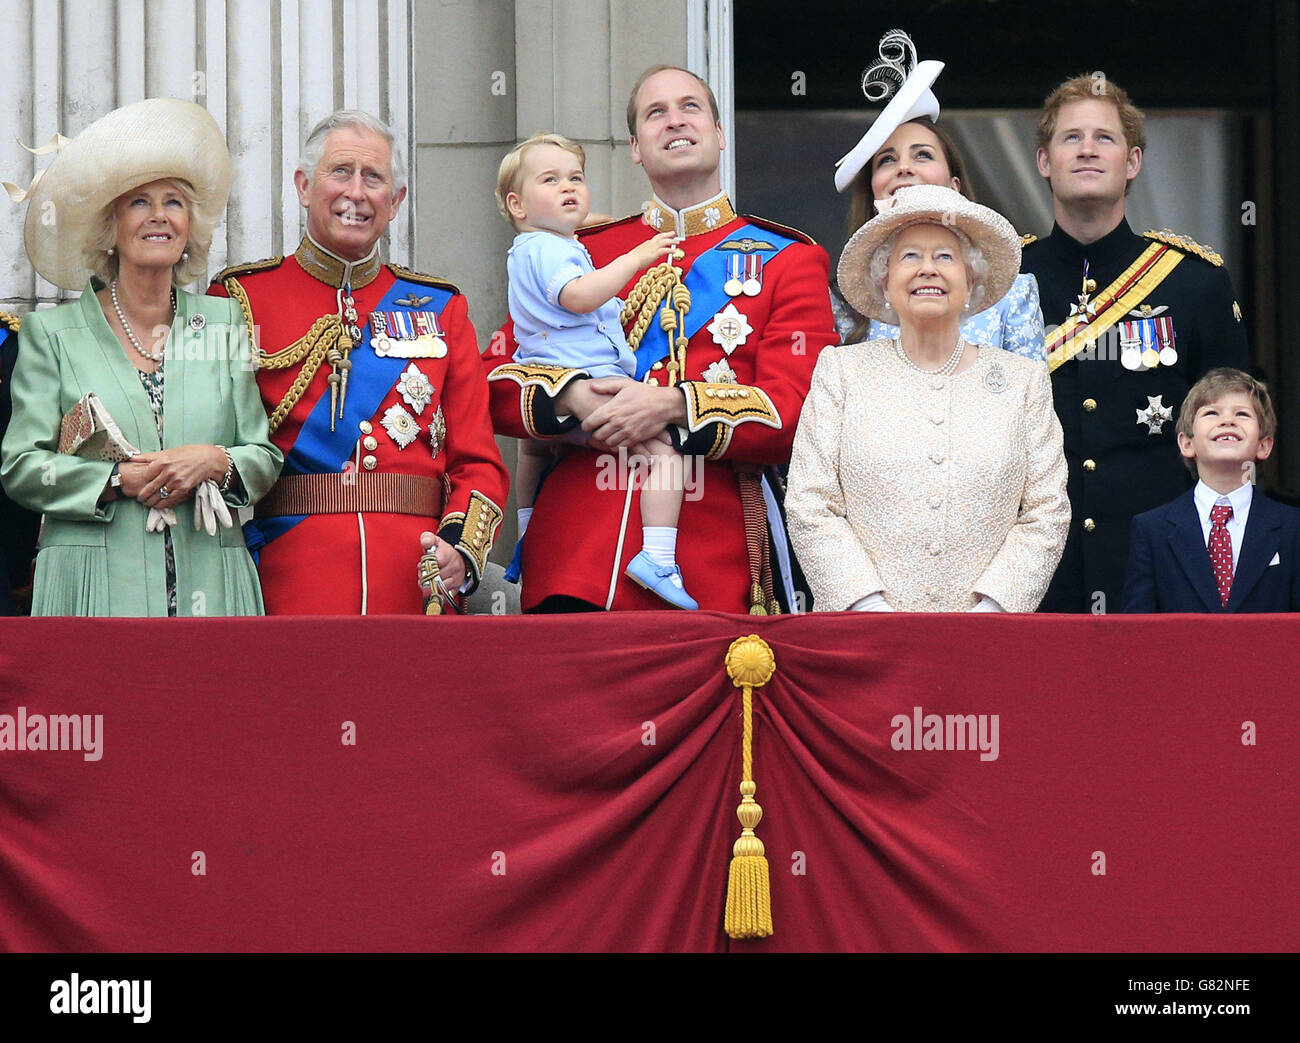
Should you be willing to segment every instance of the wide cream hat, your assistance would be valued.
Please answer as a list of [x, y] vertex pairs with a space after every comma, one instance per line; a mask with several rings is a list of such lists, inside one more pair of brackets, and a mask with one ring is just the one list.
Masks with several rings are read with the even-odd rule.
[[215, 222], [225, 208], [233, 179], [230, 155], [218, 124], [204, 108], [190, 101], [157, 97], [118, 108], [93, 123], [61, 149], [30, 190], [25, 226], [25, 248], [33, 267], [47, 280], [66, 289], [82, 289], [91, 275], [84, 254], [88, 240], [98, 232], [102, 210], [124, 192], [161, 179], [182, 179], [191, 185], [197, 197], [197, 207]]
[[875, 201], [879, 213], [856, 232], [844, 247], [837, 269], [838, 288], [846, 301], [862, 315], [884, 320], [885, 302], [880, 288], [870, 277], [871, 260], [876, 250], [898, 231], [914, 224], [937, 224], [963, 233], [983, 254], [989, 265], [984, 296], [976, 302], [972, 314], [994, 305], [1006, 294], [1019, 272], [1021, 259], [1021, 243], [1015, 229], [1005, 217], [990, 208], [977, 204], [949, 187], [930, 185], [915, 185], [899, 188], [890, 199]]

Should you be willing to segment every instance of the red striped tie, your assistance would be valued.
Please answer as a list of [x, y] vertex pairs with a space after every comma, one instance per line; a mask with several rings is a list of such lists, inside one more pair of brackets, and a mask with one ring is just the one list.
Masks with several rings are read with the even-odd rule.
[[1227, 607], [1233, 582], [1233, 566], [1231, 538], [1225, 523], [1233, 517], [1233, 507], [1229, 504], [1215, 504], [1210, 512], [1211, 526], [1208, 544], [1208, 549], [1222, 606]]

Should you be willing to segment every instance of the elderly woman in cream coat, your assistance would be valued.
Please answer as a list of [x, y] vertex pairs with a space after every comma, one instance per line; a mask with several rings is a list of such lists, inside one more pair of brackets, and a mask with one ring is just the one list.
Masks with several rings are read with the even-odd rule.
[[[230, 158], [218, 125], [204, 109], [187, 100], [150, 99], [113, 111], [90, 126], [60, 152], [31, 191], [25, 231], [28, 255], [39, 274], [63, 288], [83, 290], [80, 298], [24, 318], [12, 382], [13, 413], [0, 456], [0, 479], [11, 498], [45, 517], [33, 588], [33, 615], [202, 616], [262, 614], [263, 603], [256, 570], [231, 509], [251, 505], [267, 493], [277, 476], [283, 456], [270, 440], [242, 315], [234, 301], [193, 295], [178, 287], [204, 275], [213, 226], [224, 208], [231, 182]], [[88, 393], [94, 393], [116, 447], [116, 463], [93, 442], [81, 447], [62, 436], [67, 414], [84, 415]]]
[[1054, 411], [1046, 365], [959, 338], [962, 320], [1000, 300], [1020, 268], [1020, 243], [1009, 221], [946, 187], [919, 185], [899, 190], [847, 243], [837, 271], [840, 289], [858, 312], [900, 327], [898, 338], [827, 347], [819, 357], [794, 442], [787, 502], [790, 536], [820, 610], [1031, 612], [1038, 606], [1061, 556], [1070, 518], [1061, 428]]

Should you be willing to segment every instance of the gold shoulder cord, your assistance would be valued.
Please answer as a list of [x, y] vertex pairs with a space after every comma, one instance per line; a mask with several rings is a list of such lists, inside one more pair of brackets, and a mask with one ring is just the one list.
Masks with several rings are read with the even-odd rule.
[[[634, 286], [620, 315], [620, 322], [628, 329], [627, 340], [633, 351], [637, 349], [657, 309], [663, 304], [659, 319], [661, 327], [666, 331], [669, 347], [668, 386], [675, 386], [685, 371], [688, 338], [682, 333], [685, 318], [691, 307], [691, 295], [682, 280], [682, 272], [669, 260], [648, 269]], [[674, 252], [674, 261], [685, 257], [682, 250]], [[635, 314], [635, 320], [629, 329], [627, 324]]]
[[250, 347], [254, 351], [258, 351], [258, 345], [250, 302], [247, 293], [235, 277], [228, 277], [223, 280], [223, 285], [229, 295], [238, 302], [244, 317], [249, 338]]
[[[282, 400], [270, 414], [268, 421], [270, 432], [276, 431], [287, 415], [300, 399], [326, 357], [344, 356], [352, 346], [350, 338], [345, 336], [342, 320], [336, 315], [324, 316], [315, 321], [302, 338], [277, 352], [262, 353], [256, 337], [251, 305], [248, 295], [235, 277], [228, 277], [222, 282], [230, 296], [239, 303], [247, 326], [251, 344], [257, 353], [259, 369], [268, 370], [286, 369], [301, 362], [302, 368]], [[338, 379], [335, 375], [331, 381], [332, 398], [338, 398]], [[333, 430], [334, 413], [331, 409], [331, 430]]]
[[259, 368], [272, 370], [287, 369], [301, 361], [302, 367], [289, 389], [269, 417], [270, 432], [274, 432], [301, 398], [330, 350], [336, 350], [343, 333], [341, 322], [338, 316], [329, 315], [317, 319], [301, 339], [279, 352], [262, 355]]

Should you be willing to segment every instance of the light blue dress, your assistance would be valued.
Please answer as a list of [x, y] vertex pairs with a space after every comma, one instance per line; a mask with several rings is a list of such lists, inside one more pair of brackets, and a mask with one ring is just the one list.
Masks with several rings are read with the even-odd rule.
[[596, 269], [583, 244], [547, 231], [519, 233], [510, 249], [507, 262], [509, 307], [517, 343], [515, 362], [539, 363], [584, 370], [594, 377], [635, 377], [636, 359], [627, 343], [619, 318], [622, 304], [615, 296], [590, 314], [568, 311], [559, 304], [559, 294], [568, 282]]
[[[1044, 326], [1037, 283], [1034, 275], [1022, 273], [1018, 275], [1006, 295], [995, 305], [968, 318], [961, 326], [960, 334], [968, 342], [1001, 348], [1032, 360], [1045, 361]], [[836, 327], [842, 342], [846, 342], [861, 321], [861, 317], [836, 293], [832, 293]], [[873, 319], [867, 331], [858, 340], [891, 339], [898, 335], [899, 328]]]

